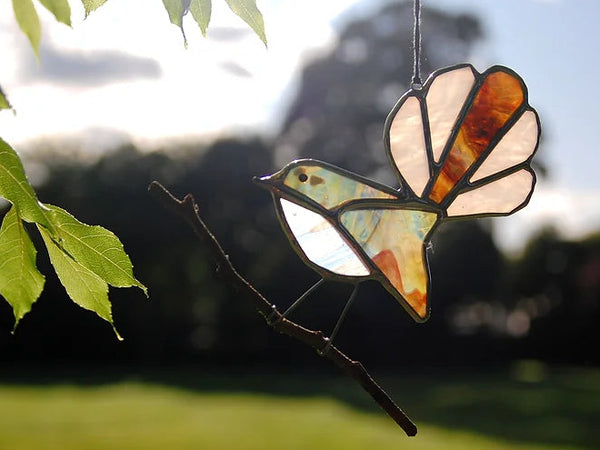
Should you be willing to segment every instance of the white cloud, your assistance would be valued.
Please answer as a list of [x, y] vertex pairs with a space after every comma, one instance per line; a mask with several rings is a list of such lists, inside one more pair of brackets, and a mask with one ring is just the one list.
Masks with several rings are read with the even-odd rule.
[[[140, 64], [152, 65], [152, 78], [128, 77], [121, 71], [102, 85], [78, 81], [69, 83], [66, 76], [57, 81], [57, 71], [50, 79], [45, 75], [54, 59], [48, 61], [42, 51], [41, 65], [37, 66], [32, 50], [14, 21], [9, 1], [0, 3], [1, 28], [0, 33], [0, 51], [4, 60], [13, 62], [3, 69], [1, 84], [19, 113], [15, 116], [0, 113], [0, 134], [15, 146], [39, 136], [80, 133], [87, 129], [112, 128], [128, 133], [138, 142], [150, 142], [154, 139], [177, 138], [189, 135], [206, 135], [242, 129], [258, 133], [273, 130], [281, 116], [282, 95], [299, 69], [302, 56], [312, 49], [329, 45], [334, 36], [330, 20], [353, 1], [332, 0], [324, 3], [314, 0], [299, 3], [291, 0], [262, 2], [269, 41], [268, 50], [238, 17], [234, 15], [222, 1], [214, 2], [211, 26], [205, 39], [191, 16], [183, 18], [190, 47], [185, 49], [180, 31], [170, 23], [160, 0], [146, 1], [142, 11], [138, 0], [109, 1], [85, 20], [80, 6], [75, 5], [73, 12], [73, 28], [62, 26], [39, 7], [43, 28], [43, 43], [61, 54], [84, 59], [98, 59], [98, 55], [120, 55], [122, 60], [137, 61], [138, 74]], [[27, 61], [28, 77], [21, 76], [18, 61]]]

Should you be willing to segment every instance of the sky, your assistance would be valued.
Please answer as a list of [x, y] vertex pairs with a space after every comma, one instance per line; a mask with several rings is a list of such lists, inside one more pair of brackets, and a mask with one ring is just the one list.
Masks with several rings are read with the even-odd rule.
[[[72, 28], [56, 23], [49, 13], [38, 7], [43, 25], [41, 57], [38, 63], [25, 37], [17, 29], [9, 1], [0, 1], [0, 83], [18, 113], [0, 113], [0, 135], [24, 155], [40, 141], [62, 135], [80, 144], [92, 155], [126, 140], [149, 149], [195, 138], [215, 138], [233, 133], [274, 135], [298, 85], [302, 64], [327, 52], [335, 43], [336, 33], [346, 21], [379, 6], [387, 0], [257, 0], [265, 18], [269, 49], [219, 0], [213, 0], [213, 15], [207, 38], [203, 38], [191, 16], [184, 19], [189, 45], [185, 50], [180, 31], [170, 24], [161, 0], [111, 0], [84, 20], [79, 2], [72, 2]], [[499, 243], [508, 251], [517, 251], [540, 224], [551, 224], [567, 238], [579, 238], [600, 229], [600, 179], [596, 172], [600, 160], [597, 104], [600, 99], [600, 32], [595, 22], [600, 10], [599, 0], [422, 0], [423, 5], [458, 13], [472, 13], [482, 22], [486, 39], [476, 47], [469, 61], [481, 72], [494, 63], [511, 67], [524, 78], [529, 90], [529, 102], [541, 115], [543, 141], [537, 156], [549, 167], [549, 178], [540, 181], [528, 207], [508, 218], [497, 219], [494, 227]]]

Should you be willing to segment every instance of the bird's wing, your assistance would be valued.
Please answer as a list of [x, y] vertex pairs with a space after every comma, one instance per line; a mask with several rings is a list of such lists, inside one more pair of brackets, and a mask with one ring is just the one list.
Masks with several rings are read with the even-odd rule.
[[320, 271], [325, 268], [325, 273], [346, 277], [364, 277], [371, 274], [371, 269], [364, 263], [359, 251], [355, 250], [352, 242], [340, 232], [328, 218], [296, 203], [281, 198], [276, 200], [278, 204], [278, 211], [287, 230], [287, 234], [296, 250], [300, 250], [300, 255], [304, 257], [305, 261]]
[[526, 88], [521, 78], [511, 70], [500, 66], [495, 66], [480, 74], [471, 65], [460, 65], [434, 72], [421, 89], [408, 91], [391, 112], [386, 122], [385, 135], [386, 149], [393, 166], [397, 168], [400, 180], [412, 190], [415, 196], [440, 207], [449, 216], [492, 215], [507, 215], [523, 207], [529, 199], [535, 183], [535, 175], [531, 167], [531, 159], [538, 146], [540, 129], [537, 113], [528, 104]]

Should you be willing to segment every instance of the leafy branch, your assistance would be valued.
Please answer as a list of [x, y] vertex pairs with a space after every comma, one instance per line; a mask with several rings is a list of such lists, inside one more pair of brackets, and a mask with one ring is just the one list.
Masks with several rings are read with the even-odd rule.
[[[147, 288], [134, 277], [131, 262], [118, 238], [111, 232], [99, 226], [91, 226], [84, 224], [65, 211], [55, 206], [42, 204], [27, 179], [20, 158], [12, 147], [0, 138], [0, 196], [11, 203], [11, 207], [5, 215], [0, 228], [0, 293], [12, 307], [15, 319], [14, 328], [29, 311], [42, 293], [46, 278], [36, 268], [37, 251], [22, 222], [34, 223], [42, 237], [52, 264], [69, 297], [80, 306], [93, 312], [110, 323], [119, 339], [121, 339], [114, 325], [111, 304], [108, 297], [108, 286], [123, 287], [139, 287], [147, 296]], [[41, 26], [33, 0], [13, 0], [12, 4], [17, 23], [28, 38], [38, 59], [41, 36]], [[41, 4], [53, 14], [56, 20], [67, 25], [71, 25], [71, 12], [68, 0], [38, 0]], [[107, 0], [82, 0], [87, 15]], [[0, 109], [13, 109], [4, 93], [0, 88]]]
[[[147, 295], [147, 288], [134, 277], [131, 262], [120, 241], [113, 233], [99, 226], [86, 225], [58, 207], [41, 203], [27, 179], [19, 155], [0, 137], [0, 196], [11, 202], [11, 207], [4, 217], [0, 230], [0, 293], [12, 307], [15, 318], [15, 327], [40, 296], [46, 279], [36, 268], [36, 250], [23, 224], [27, 222], [35, 224], [47, 249], [50, 261], [70, 298], [82, 307], [93, 311], [112, 325], [117, 337], [121, 339], [114, 326], [108, 292], [108, 286], [121, 287], [139, 287]], [[180, 27], [187, 45], [183, 28], [183, 17], [190, 11], [205, 36], [209, 24], [212, 6], [210, 0], [162, 0], [171, 22]], [[38, 59], [42, 30], [34, 0], [11, 0], [17, 24], [28, 39]], [[225, 0], [231, 10], [246, 22], [267, 46], [263, 17], [256, 5], [256, 0]], [[69, 0], [37, 0], [61, 23], [71, 27], [71, 9]], [[85, 18], [108, 0], [81, 0], [85, 11]], [[0, 87], [0, 110], [13, 108], [5, 94]]]
[[322, 332], [308, 329], [282, 316], [280, 312], [259, 292], [245, 279], [239, 274], [230, 261], [220, 244], [202, 220], [199, 214], [199, 207], [192, 195], [188, 194], [181, 200], [176, 199], [172, 194], [159, 183], [155, 181], [149, 185], [149, 193], [164, 207], [187, 222], [208, 252], [210, 257], [216, 265], [216, 271], [235, 291], [238, 296], [245, 301], [250, 301], [265, 320], [268, 325], [276, 331], [294, 338], [315, 349], [319, 355], [325, 357], [331, 361], [359, 384], [400, 427], [410, 436], [416, 435], [417, 431], [416, 425], [409, 418], [394, 402], [389, 396], [375, 381], [360, 362], [351, 359], [334, 346], [328, 344], [328, 339]]
[[99, 226], [92, 226], [84, 224], [62, 209], [39, 201], [33, 188], [29, 183], [18, 155], [7, 143], [0, 139], [0, 196], [9, 201], [12, 205], [2, 222], [0, 230], [0, 293], [12, 307], [15, 318], [15, 328], [42, 292], [45, 278], [36, 268], [36, 250], [22, 222], [34, 223], [42, 237], [52, 264], [61, 282], [72, 300], [83, 308], [93, 311], [114, 326], [108, 294], [108, 285], [116, 287], [138, 287], [147, 294], [146, 288], [134, 276], [131, 262], [120, 241], [113, 233]]

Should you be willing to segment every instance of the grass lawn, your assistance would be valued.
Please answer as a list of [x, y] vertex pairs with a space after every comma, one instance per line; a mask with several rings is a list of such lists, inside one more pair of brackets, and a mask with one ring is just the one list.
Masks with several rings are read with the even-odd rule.
[[64, 378], [23, 383], [15, 380], [0, 382], [0, 449], [61, 449], [262, 449], [422, 449], [600, 449], [600, 371], [588, 369], [545, 372], [533, 380], [489, 372], [477, 374], [466, 372], [461, 374], [409, 375], [384, 379], [383, 384], [417, 423], [419, 430], [417, 437], [409, 438], [351, 382], [335, 377], [290, 376], [267, 374], [241, 377], [230, 374], [204, 374], [199, 371], [175, 374], [152, 374], [137, 380], [117, 375], [75, 381]]

